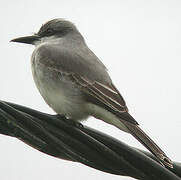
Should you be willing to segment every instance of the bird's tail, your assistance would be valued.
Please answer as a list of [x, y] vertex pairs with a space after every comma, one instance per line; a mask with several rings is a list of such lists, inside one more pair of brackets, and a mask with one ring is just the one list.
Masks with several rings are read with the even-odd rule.
[[142, 144], [151, 152], [156, 156], [161, 164], [168, 167], [173, 168], [173, 164], [172, 162], [166, 155], [158, 146], [142, 129], [137, 125], [127, 122], [123, 121], [125, 122], [122, 121], [123, 124], [124, 122], [124, 124], [128, 129], [133, 136]]

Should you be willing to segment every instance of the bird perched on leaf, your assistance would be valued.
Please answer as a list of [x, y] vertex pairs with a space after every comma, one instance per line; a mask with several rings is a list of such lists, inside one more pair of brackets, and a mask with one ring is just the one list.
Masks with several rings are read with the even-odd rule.
[[129, 114], [128, 109], [123, 98], [113, 83], [104, 65], [98, 58], [88, 47], [83, 37], [73, 23], [63, 19], [54, 19], [44, 24], [35, 35], [17, 38], [12, 40], [14, 42], [25, 43], [35, 45], [35, 49], [32, 55], [31, 61], [34, 80], [40, 93], [49, 106], [57, 113], [63, 115], [76, 121], [80, 121], [92, 116], [105, 122], [115, 126], [120, 129], [131, 134], [149, 150], [155, 155], [160, 163], [171, 168], [173, 167], [172, 162], [147, 134], [143, 132], [136, 120]]

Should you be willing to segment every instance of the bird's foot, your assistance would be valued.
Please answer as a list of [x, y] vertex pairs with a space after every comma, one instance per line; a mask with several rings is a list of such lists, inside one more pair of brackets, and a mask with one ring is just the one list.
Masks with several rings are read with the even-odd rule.
[[83, 128], [84, 127], [81, 123], [70, 118], [67, 118], [65, 115], [61, 114], [57, 114], [56, 116], [62, 120], [67, 124], [71, 126], [73, 126], [79, 128]]
[[84, 126], [79, 122], [72, 119], [68, 119], [66, 120], [70, 122], [69, 123], [78, 128], [83, 128]]

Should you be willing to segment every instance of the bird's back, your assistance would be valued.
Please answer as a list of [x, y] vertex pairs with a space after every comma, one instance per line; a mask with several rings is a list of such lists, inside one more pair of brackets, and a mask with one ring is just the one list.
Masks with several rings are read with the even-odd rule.
[[64, 73], [73, 73], [78, 74], [89, 79], [93, 81], [97, 81], [102, 82], [106, 81], [106, 83], [111, 83], [111, 80], [108, 73], [106, 68], [104, 65], [98, 58], [88, 47], [85, 43], [84, 40], [79, 37], [73, 36], [74, 38], [70, 37], [68, 37], [72, 35], [68, 35], [58, 40], [46, 43], [44, 43], [41, 45], [36, 47], [32, 57], [32, 61], [39, 61], [36, 63], [40, 63]]

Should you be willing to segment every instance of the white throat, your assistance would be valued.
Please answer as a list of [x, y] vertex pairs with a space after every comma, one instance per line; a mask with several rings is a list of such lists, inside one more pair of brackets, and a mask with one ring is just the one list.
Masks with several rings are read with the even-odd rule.
[[39, 40], [35, 41], [33, 45], [38, 46], [41, 44], [45, 43], [49, 43], [58, 42], [56, 41], [60, 39], [61, 38], [57, 38], [56, 36], [50, 36], [48, 37], [43, 37]]

